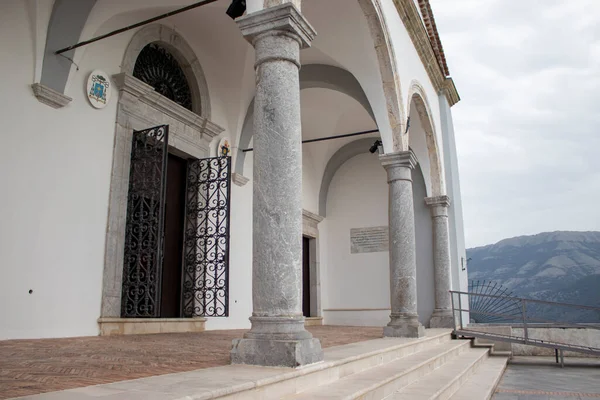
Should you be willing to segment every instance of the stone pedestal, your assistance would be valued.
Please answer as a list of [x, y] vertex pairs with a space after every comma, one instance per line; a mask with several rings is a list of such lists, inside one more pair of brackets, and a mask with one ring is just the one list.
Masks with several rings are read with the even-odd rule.
[[450, 205], [450, 201], [448, 196], [437, 196], [424, 199], [426, 203], [430, 208], [432, 216], [433, 240], [434, 273], [435, 287], [435, 308], [430, 321], [430, 328], [453, 328], [453, 318], [451, 304], [451, 271], [450, 245], [449, 234], [448, 209]]
[[299, 76], [299, 49], [309, 46], [316, 33], [291, 2], [250, 14], [236, 20], [246, 39], [255, 47], [256, 91], [254, 115], [253, 226], [253, 310], [251, 330], [242, 339], [234, 340], [231, 352], [231, 363], [294, 367], [323, 360], [320, 342], [305, 330], [302, 303], [302, 159]]
[[381, 163], [387, 172], [389, 188], [389, 236], [391, 312], [390, 321], [384, 329], [384, 336], [395, 337], [420, 337], [425, 334], [423, 326], [419, 323], [417, 310], [416, 259], [413, 195], [411, 172], [416, 164], [416, 159], [412, 151], [391, 153], [380, 156]]

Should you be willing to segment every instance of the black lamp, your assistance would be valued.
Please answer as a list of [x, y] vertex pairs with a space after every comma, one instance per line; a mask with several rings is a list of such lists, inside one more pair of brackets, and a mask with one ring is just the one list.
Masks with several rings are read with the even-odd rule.
[[380, 140], [376, 140], [372, 146], [370, 147], [369, 152], [373, 154], [378, 151], [379, 147], [382, 146], [382, 141]]
[[246, 0], [233, 0], [231, 4], [228, 8], [226, 12], [227, 15], [233, 19], [235, 19], [243, 15], [246, 10]]

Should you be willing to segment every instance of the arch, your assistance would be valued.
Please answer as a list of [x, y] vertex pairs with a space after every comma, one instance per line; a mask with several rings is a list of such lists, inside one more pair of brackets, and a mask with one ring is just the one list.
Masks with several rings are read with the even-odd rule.
[[385, 95], [389, 120], [392, 132], [393, 142], [393, 151], [404, 151], [408, 150], [408, 137], [405, 133], [406, 122], [406, 117], [402, 100], [400, 80], [394, 50], [389, 36], [389, 32], [381, 6], [381, 0], [357, 0], [367, 20], [377, 57], [382, 81], [383, 90]]
[[193, 50], [184, 38], [177, 32], [171, 28], [160, 24], [151, 24], [137, 31], [132, 38], [128, 45], [124, 55], [121, 71], [133, 76], [135, 64], [138, 57], [143, 48], [152, 43], [157, 43], [166, 48], [176, 59], [183, 71], [189, 83], [192, 96], [192, 111], [197, 114], [208, 119], [211, 117], [211, 107], [208, 87], [204, 73], [200, 64]]
[[[357, 79], [348, 71], [338, 67], [320, 64], [309, 64], [302, 66], [300, 73], [300, 89], [319, 88], [334, 90], [347, 95], [353, 98], [362, 105], [375, 122], [374, 114], [366, 95]], [[243, 175], [243, 171], [246, 153], [240, 150], [248, 148], [253, 134], [254, 98], [248, 107], [238, 143], [238, 149], [235, 164], [235, 172], [239, 174]]]
[[[424, 89], [419, 82], [413, 80], [409, 92], [409, 98], [408, 112], [410, 115], [410, 109], [414, 106], [419, 116], [419, 119], [424, 130], [430, 166], [431, 192], [431, 196], [439, 196], [445, 194], [445, 187], [440, 158], [440, 152], [435, 129], [435, 125], [431, 117], [431, 109]], [[409, 135], [411, 134], [409, 127]]]
[[78, 42], [89, 15], [97, 0], [56, 0], [53, 6], [52, 12], [47, 31], [46, 44], [42, 68], [40, 83], [60, 93], [64, 93], [69, 76], [72, 64], [66, 57], [73, 59], [75, 50], [68, 51], [61, 56], [55, 54], [55, 51], [66, 47]]
[[372, 138], [364, 138], [349, 143], [341, 147], [329, 160], [324, 171], [319, 192], [319, 215], [326, 217], [327, 198], [330, 186], [334, 176], [338, 169], [349, 159], [360, 154], [367, 153], [370, 147], [376, 139]]

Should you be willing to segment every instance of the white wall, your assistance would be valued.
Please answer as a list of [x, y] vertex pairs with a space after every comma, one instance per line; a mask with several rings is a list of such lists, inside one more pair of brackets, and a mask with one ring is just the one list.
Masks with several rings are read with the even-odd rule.
[[[96, 322], [99, 314], [108, 201], [108, 190], [114, 132], [115, 103], [100, 111], [94, 110], [85, 101], [82, 77], [70, 95], [75, 99], [67, 108], [56, 110], [38, 102], [31, 92], [34, 75], [34, 53], [31, 27], [25, 12], [25, 2], [13, 0], [0, 5], [0, 52], [6, 56], [0, 58], [0, 71], [5, 78], [0, 96], [0, 107], [3, 111], [3, 128], [0, 134], [0, 185], [3, 189], [0, 219], [0, 339], [17, 338], [96, 335], [99, 331]], [[82, 76], [90, 71], [91, 65], [82, 65]]]
[[327, 219], [320, 226], [320, 248], [327, 251], [321, 253], [321, 272], [325, 277], [322, 282], [322, 289], [326, 294], [323, 298], [324, 320], [326, 324], [358, 324], [356, 312], [342, 311], [327, 311], [334, 309], [379, 309], [360, 313], [362, 325], [382, 326], [387, 322], [389, 311], [380, 311], [390, 308], [389, 285], [389, 252], [350, 254], [350, 228], [388, 226], [388, 191], [386, 173], [379, 161], [377, 155], [366, 153], [352, 158], [342, 165], [332, 180], [327, 203]]
[[[351, 325], [384, 326], [389, 320], [390, 307], [389, 280], [389, 252], [385, 252], [354, 254], [350, 254], [350, 228], [388, 226], [388, 186], [385, 172], [376, 155], [366, 153], [350, 159], [340, 167], [331, 183], [327, 206], [327, 218], [319, 225], [320, 233], [322, 294], [325, 323], [333, 325]], [[427, 194], [421, 169], [417, 167], [413, 172], [413, 186], [415, 222], [417, 278], [417, 299], [419, 319], [427, 327], [434, 307], [434, 277], [432, 245], [432, 228], [430, 212], [424, 201]]]
[[[3, 189], [0, 220], [0, 339], [94, 335], [98, 333], [105, 240], [117, 97], [103, 110], [92, 109], [85, 96], [85, 82], [91, 70], [100, 69], [111, 75], [120, 72], [124, 52], [134, 32], [129, 32], [95, 43], [76, 52], [77, 69], [72, 68], [66, 94], [74, 99], [68, 106], [57, 110], [39, 103], [32, 94], [30, 86], [36, 75], [36, 35], [45, 28], [49, 14], [41, 11], [36, 26], [32, 27], [23, 1], [6, 0], [0, 6], [0, 52], [11, 57], [0, 57], [0, 71], [6, 78], [0, 96], [0, 106], [3, 111], [3, 129], [0, 135], [0, 185]], [[387, 185], [384, 171], [375, 155], [366, 154], [347, 161], [332, 183], [327, 220], [320, 223], [323, 301], [324, 308], [389, 308], [388, 253], [349, 255], [349, 228], [387, 225]], [[210, 6], [171, 18], [164, 22], [180, 32], [196, 53], [205, 73], [210, 92], [213, 121], [225, 128], [225, 132], [235, 144], [254, 89], [253, 50], [242, 37], [235, 23], [223, 15], [224, 7]], [[358, 2], [306, 0], [302, 8], [319, 33], [307, 58], [308, 62], [327, 62], [349, 69], [361, 83], [373, 108], [385, 141], [391, 142], [387, 109], [372, 39]], [[251, 308], [251, 213], [252, 185], [250, 181], [245, 187], [232, 187], [230, 318], [209, 319], [207, 329], [247, 327]], [[118, 28], [155, 14], [159, 8], [136, 10], [140, 7], [164, 6], [164, 1], [153, 0], [144, 2], [99, 2], [90, 15], [82, 36], [86, 38]], [[408, 91], [408, 82], [418, 78], [427, 88], [430, 102], [437, 98], [428, 85], [428, 79], [402, 25], [392, 16], [388, 20], [400, 66], [403, 91]], [[305, 151], [304, 207], [316, 213], [321, 173], [327, 159], [320, 156], [327, 149], [329, 155], [341, 142]], [[383, 318], [377, 315], [366, 319], [379, 322]]]
[[[422, 63], [417, 51], [398, 13], [393, 1], [381, 1], [383, 11], [385, 16], [396, 58], [396, 62], [399, 72], [403, 102], [407, 115], [410, 111], [410, 102], [409, 95], [410, 89], [413, 83], [418, 83], [425, 89], [426, 99], [429, 105], [438, 143], [442, 144], [442, 137], [440, 128], [441, 124], [440, 114], [437, 93], [430, 80], [426, 70]], [[440, 154], [440, 161], [443, 162], [443, 154]], [[411, 117], [411, 124], [414, 122]]]
[[415, 237], [417, 276], [417, 309], [420, 321], [425, 327], [429, 327], [429, 320], [435, 307], [434, 287], [433, 244], [433, 238], [431, 214], [429, 207], [426, 205], [424, 199], [427, 195], [423, 174], [419, 165], [413, 171], [412, 175], [413, 183], [413, 194], [415, 225]]
[[[24, 1], [10, 0], [0, 4], [0, 37], [5, 38], [0, 44], [0, 51], [11, 56], [0, 58], [0, 72], [6, 77], [0, 96], [4, 128], [0, 134], [0, 184], [3, 189], [0, 222], [0, 339], [97, 335], [100, 306], [110, 180], [118, 94], [114, 92], [112, 101], [102, 110], [91, 108], [85, 95], [85, 83], [91, 70], [101, 69], [110, 75], [120, 72], [124, 52], [134, 32], [128, 32], [93, 44], [76, 54], [79, 71], [73, 67], [66, 94], [74, 99], [63, 109], [54, 109], [37, 101], [30, 88], [35, 76], [35, 43]], [[253, 73], [244, 74], [246, 52], [249, 47], [234, 24], [206, 24], [214, 16], [205, 12], [200, 20], [189, 16], [169, 20], [190, 44], [198, 56], [204, 70], [210, 91], [213, 121], [224, 127], [234, 140], [240, 110], [248, 107], [242, 101], [252, 96], [239, 90], [253, 91]], [[231, 281], [230, 303], [232, 319], [229, 327], [248, 327], [250, 267], [247, 261], [250, 247], [250, 219], [236, 225], [236, 231], [232, 233], [232, 271], [237, 277]], [[115, 16], [106, 21], [106, 14], [98, 13], [90, 16], [89, 25], [99, 25], [98, 32], [105, 32], [140, 20], [148, 11]], [[235, 219], [241, 215], [249, 215], [248, 188], [234, 188], [232, 210]], [[202, 30], [230, 40], [228, 52], [224, 50], [222, 43]], [[217, 322], [209, 321], [208, 327], [228, 325], [224, 319]], [[243, 79], [249, 80], [252, 85], [244, 84]]]

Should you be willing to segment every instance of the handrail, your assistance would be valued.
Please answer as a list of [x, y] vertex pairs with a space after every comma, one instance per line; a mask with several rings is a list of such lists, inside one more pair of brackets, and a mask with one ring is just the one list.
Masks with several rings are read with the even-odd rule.
[[[586, 328], [600, 330], [600, 323], [593, 325], [586, 323], [555, 321], [532, 316], [532, 311], [527, 309], [527, 303], [543, 304], [558, 307], [569, 307], [584, 310], [589, 310], [600, 312], [600, 307], [591, 306], [506, 296], [482, 293], [469, 292], [450, 290], [452, 306], [454, 329], [454, 334], [458, 336], [467, 336], [484, 338], [495, 341], [501, 341], [536, 346], [554, 348], [558, 357], [564, 360], [563, 351], [568, 350], [600, 355], [600, 348], [550, 341], [545, 339], [531, 338], [529, 334], [532, 324], [543, 323], [552, 327], [558, 326], [563, 327]], [[518, 321], [522, 324], [523, 336], [507, 335], [481, 330], [477, 331], [477, 326], [464, 327], [463, 316], [466, 313], [477, 315], [491, 316], [493, 321], [508, 321], [506, 322], [491, 322], [485, 325], [511, 325]], [[478, 304], [485, 304], [484, 310], [463, 308], [463, 299], [465, 295], [470, 308]], [[488, 298], [482, 302], [471, 303], [475, 296]], [[458, 294], [458, 307], [455, 299]], [[458, 322], [456, 317], [458, 311]], [[457, 324], [461, 325], [457, 329]]]
[[600, 312], [600, 307], [597, 307], [585, 305], [580, 305], [568, 303], [564, 303], [547, 301], [534, 299], [523, 298], [517, 297], [501, 296], [488, 294], [484, 294], [471, 292], [467, 292], [457, 291], [451, 290], [450, 293], [459, 294], [481, 296], [486, 297], [503, 299], [510, 300], [521, 300], [529, 302], [540, 303], [554, 305], [568, 306], [578, 308], [595, 310]]

